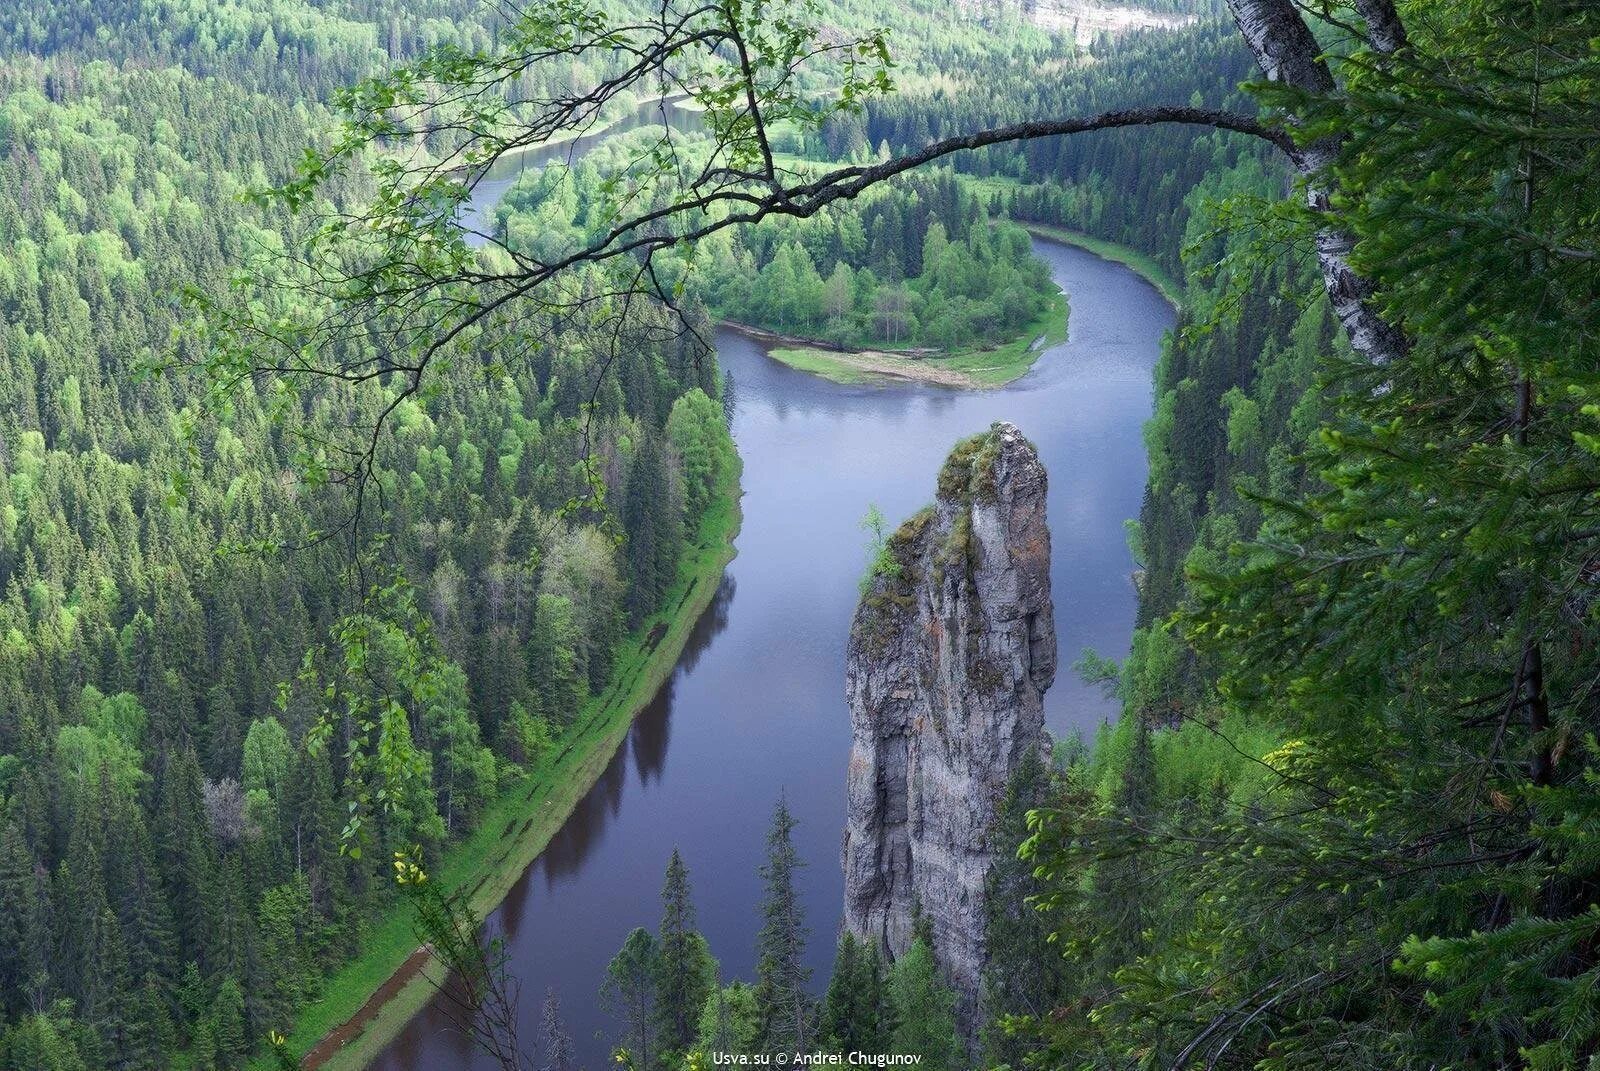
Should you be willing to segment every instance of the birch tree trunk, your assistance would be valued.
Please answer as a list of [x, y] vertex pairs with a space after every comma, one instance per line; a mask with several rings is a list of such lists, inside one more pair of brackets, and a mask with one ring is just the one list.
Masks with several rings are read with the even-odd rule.
[[[1334, 79], [1321, 56], [1321, 48], [1292, 0], [1228, 0], [1228, 8], [1265, 77], [1311, 94], [1328, 94], [1335, 89]], [[1372, 302], [1372, 282], [1353, 270], [1348, 260], [1354, 244], [1349, 234], [1335, 227], [1321, 227], [1315, 235], [1315, 246], [1329, 300], [1355, 351], [1373, 364], [1385, 365], [1404, 356], [1409, 346], [1403, 333], [1380, 316]], [[1307, 181], [1308, 204], [1318, 214], [1329, 211], [1328, 172], [1340, 149], [1338, 138], [1326, 138], [1293, 148], [1290, 155], [1298, 171]], [[1360, 0], [1358, 5], [1371, 30], [1375, 49], [1392, 51], [1404, 43], [1404, 29], [1388, 0]]]

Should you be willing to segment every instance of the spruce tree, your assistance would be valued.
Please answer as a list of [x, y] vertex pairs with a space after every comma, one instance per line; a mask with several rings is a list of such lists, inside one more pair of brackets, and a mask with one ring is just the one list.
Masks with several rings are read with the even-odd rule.
[[664, 1053], [686, 1053], [695, 1041], [700, 1013], [714, 984], [715, 969], [704, 938], [695, 928], [695, 910], [692, 902], [687, 869], [678, 850], [674, 849], [666, 870], [662, 893], [663, 913], [658, 936], [658, 979], [657, 990], [658, 1044]]
[[302, 746], [295, 749], [288, 767], [282, 798], [277, 809], [286, 849], [293, 869], [305, 875], [313, 909], [324, 922], [337, 925], [343, 922], [349, 896], [348, 861], [341, 851], [341, 814], [334, 797], [333, 776], [326, 750], [311, 752]]
[[185, 748], [165, 760], [159, 791], [159, 809], [155, 825], [157, 858], [177, 923], [180, 955], [186, 960], [211, 965], [216, 950], [209, 945], [219, 928], [215, 913], [217, 861], [204, 808], [203, 779], [193, 748]]
[[666, 460], [656, 434], [646, 433], [641, 436], [629, 474], [623, 503], [622, 520], [627, 537], [626, 551], [629, 583], [627, 605], [630, 622], [636, 624], [656, 610], [674, 579], [681, 540], [681, 520], [672, 501]]
[[784, 798], [779, 798], [767, 839], [767, 859], [760, 869], [765, 886], [762, 908], [764, 923], [758, 935], [756, 998], [759, 1014], [761, 1048], [768, 1052], [803, 1052], [813, 1043], [813, 1002], [808, 990], [811, 970], [803, 964], [808, 931], [795, 882], [797, 869], [803, 865], [791, 839], [795, 823]]
[[215, 1046], [218, 1071], [234, 1071], [242, 1065], [249, 1050], [243, 990], [237, 979], [230, 975], [225, 976], [217, 988], [207, 1019], [207, 1025]]
[[44, 903], [36, 865], [17, 822], [8, 818], [0, 828], [0, 1018], [18, 1015], [28, 1006], [27, 996], [36, 979], [45, 976], [48, 960], [48, 910]]
[[[1117, 854], [1101, 860], [1093, 872], [1088, 904], [1103, 917], [1093, 927], [1098, 936], [1095, 951], [1101, 972], [1109, 976], [1117, 965], [1133, 961], [1144, 949], [1145, 900], [1148, 895], [1147, 860], [1143, 852]], [[1112, 801], [1113, 809], [1130, 828], [1145, 828], [1154, 813], [1155, 775], [1150, 728], [1143, 716], [1129, 715], [1133, 718], [1132, 745]]]
[[54, 902], [60, 907], [55, 919], [55, 973], [64, 993], [86, 1008], [101, 994], [99, 983], [100, 959], [104, 951], [97, 942], [110, 933], [102, 918], [110, 910], [104, 884], [103, 853], [103, 824], [95, 800], [98, 794], [85, 790], [77, 810], [66, 856], [56, 872]]
[[1027, 813], [1048, 802], [1049, 769], [1041, 753], [1033, 750], [1026, 755], [1013, 776], [990, 837], [995, 860], [985, 884], [987, 960], [982, 977], [983, 1042], [986, 1059], [995, 1065], [1019, 1066], [1031, 1043], [1006, 1029], [1007, 1017], [1041, 1018], [1065, 1002], [1067, 956], [1055, 951], [1050, 939], [1059, 915], [1039, 910], [1036, 899], [1047, 890], [1034, 874], [1034, 864], [1019, 857], [1019, 850], [1028, 837]]
[[857, 939], [848, 931], [841, 935], [829, 987], [823, 1002], [818, 1035], [833, 1051], [841, 1053], [857, 1052], [880, 1053], [885, 1051], [887, 1036], [886, 996], [881, 959], [875, 946]]
[[824, 997], [818, 1027], [819, 1037], [835, 1051], [849, 1051], [857, 1048], [855, 1032], [859, 996], [855, 988], [857, 977], [858, 943], [852, 934], [846, 931], [840, 937], [829, 985]]

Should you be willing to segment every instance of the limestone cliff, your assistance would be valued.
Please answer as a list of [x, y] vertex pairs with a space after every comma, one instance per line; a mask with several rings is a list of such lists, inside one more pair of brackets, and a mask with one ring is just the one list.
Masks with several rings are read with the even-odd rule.
[[997, 422], [990, 431], [958, 444], [940, 472], [936, 502], [906, 522], [889, 541], [892, 563], [878, 570], [854, 615], [847, 655], [847, 690], [853, 733], [843, 854], [846, 884], [845, 925], [895, 957], [910, 945], [914, 913], [921, 912], [932, 932], [936, 958], [957, 992], [963, 1030], [973, 1032], [985, 949], [984, 880], [993, 858], [987, 835], [1013, 771], [1026, 753], [1044, 744], [1042, 696], [1055, 677], [1056, 645], [1050, 589], [1050, 540], [1046, 520], [1046, 474], [1035, 450], [1014, 425]]

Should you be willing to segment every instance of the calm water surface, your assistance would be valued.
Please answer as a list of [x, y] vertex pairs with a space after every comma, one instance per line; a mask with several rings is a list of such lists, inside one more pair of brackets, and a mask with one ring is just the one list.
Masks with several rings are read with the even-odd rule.
[[[1034, 440], [1048, 469], [1056, 617], [1063, 667], [1087, 647], [1116, 658], [1128, 650], [1135, 607], [1123, 521], [1137, 515], [1147, 472], [1140, 428], [1151, 412], [1153, 362], [1174, 314], [1156, 291], [1129, 270], [1070, 247], [1040, 240], [1035, 246], [1071, 299], [1070, 339], [1046, 352], [1029, 374], [1002, 391], [964, 393], [919, 386], [848, 387], [798, 373], [766, 356], [758, 344], [726, 331], [718, 335], [720, 359], [735, 381], [734, 435], [744, 463], [744, 524], [717, 600], [701, 620], [674, 676], [639, 719], [609, 769], [487, 924], [506, 937], [522, 993], [522, 1041], [537, 1042], [543, 993], [556, 988], [583, 1067], [604, 1068], [616, 1026], [596, 1000], [607, 963], [631, 928], [658, 924], [661, 874], [675, 845], [690, 868], [699, 921], [727, 978], [753, 976], [763, 842], [772, 807], [783, 793], [798, 819], [797, 846], [807, 863], [799, 881], [812, 932], [808, 955], [816, 988], [826, 982], [843, 901], [839, 855], [850, 732], [843, 692], [845, 642], [866, 555], [860, 520], [873, 503], [897, 521], [931, 500], [938, 467], [954, 442], [1004, 417]], [[416, 1018], [375, 1064], [386, 1071], [493, 1070], [436, 1003]], [[1092, 732], [1113, 708], [1064, 669], [1046, 700], [1047, 721], [1055, 733]]]

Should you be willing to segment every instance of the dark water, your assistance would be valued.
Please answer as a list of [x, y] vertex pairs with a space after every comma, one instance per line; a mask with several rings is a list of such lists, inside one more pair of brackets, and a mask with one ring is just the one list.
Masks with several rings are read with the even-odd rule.
[[[873, 504], [895, 523], [932, 499], [937, 469], [956, 440], [1008, 418], [1034, 440], [1048, 469], [1056, 619], [1063, 667], [1087, 647], [1117, 658], [1128, 650], [1135, 607], [1123, 522], [1137, 514], [1147, 473], [1140, 428], [1151, 412], [1152, 366], [1174, 314], [1155, 290], [1129, 270], [1074, 248], [1040, 240], [1035, 247], [1071, 299], [1070, 339], [1042, 355], [1032, 372], [1003, 390], [966, 393], [921, 386], [846, 387], [793, 371], [739, 334], [718, 332], [719, 356], [735, 383], [734, 437], [744, 462], [744, 524], [717, 598], [698, 623], [673, 678], [639, 718], [603, 776], [487, 924], [505, 937], [522, 990], [521, 1031], [525, 1047], [538, 1041], [542, 995], [554, 986], [583, 1065], [593, 1071], [607, 1066], [615, 1025], [596, 999], [607, 963], [631, 928], [658, 924], [661, 875], [673, 846], [684, 852], [701, 924], [726, 978], [751, 976], [761, 888], [757, 873], [771, 810], [782, 793], [799, 821], [796, 843], [807, 864], [799, 883], [813, 933], [808, 956], [818, 988], [826, 982], [843, 900], [839, 854], [850, 727], [843, 697], [844, 648], [866, 556], [860, 521]], [[458, 1030], [438, 999], [375, 1062], [384, 1071], [497, 1070]], [[1090, 733], [1113, 710], [1108, 700], [1063, 669], [1045, 704], [1052, 731]], [[505, 165], [476, 186], [469, 226], [482, 228], [521, 165]], [[682, 130], [698, 121], [689, 113], [652, 103], [607, 133], [667, 121]], [[577, 158], [595, 138], [527, 155], [526, 166]]]
[[[605, 1067], [614, 1025], [596, 1002], [605, 967], [631, 928], [658, 924], [660, 878], [672, 847], [680, 847], [690, 868], [700, 922], [727, 977], [751, 977], [760, 885], [756, 872], [772, 807], [782, 792], [800, 821], [796, 841], [807, 865], [800, 884], [813, 934], [808, 953], [817, 986], [825, 983], [841, 909], [840, 842], [849, 729], [843, 694], [844, 646], [866, 554], [859, 523], [871, 503], [896, 521], [931, 500], [937, 469], [953, 443], [1003, 417], [1017, 423], [1035, 442], [1049, 471], [1054, 593], [1062, 661], [1069, 664], [1085, 646], [1118, 658], [1128, 649], [1135, 606], [1123, 522], [1137, 513], [1147, 472], [1140, 428], [1150, 414], [1152, 364], [1174, 315], [1155, 290], [1128, 270], [1073, 248], [1041, 241], [1036, 247], [1071, 300], [1070, 340], [1044, 354], [1031, 373], [1004, 390], [969, 394], [924, 387], [842, 387], [789, 369], [737, 334], [719, 334], [720, 359], [734, 377], [737, 407], [733, 433], [744, 461], [744, 525], [718, 599], [700, 622], [673, 680], [638, 721], [608, 771], [489, 923], [506, 935], [523, 992], [523, 1041], [537, 1041], [540, 1002], [547, 987], [556, 987], [585, 1067]], [[489, 1069], [437, 1006], [420, 1015], [377, 1063], [383, 1069]], [[1064, 670], [1047, 698], [1047, 721], [1057, 734], [1094, 728], [1111, 710], [1106, 700]]]

